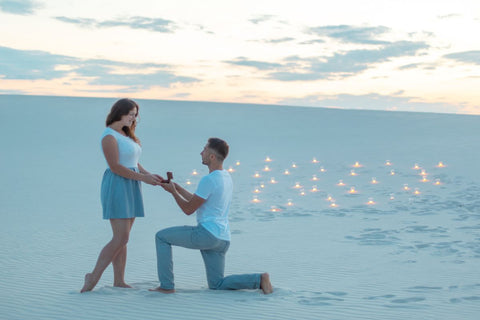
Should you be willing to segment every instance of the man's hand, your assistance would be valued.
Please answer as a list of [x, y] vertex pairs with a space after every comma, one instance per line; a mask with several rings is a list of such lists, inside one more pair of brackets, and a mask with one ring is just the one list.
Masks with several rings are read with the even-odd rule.
[[160, 186], [166, 191], [173, 194], [175, 191], [176, 193], [175, 183], [173, 182], [166, 183], [162, 182], [161, 184], [160, 182]]

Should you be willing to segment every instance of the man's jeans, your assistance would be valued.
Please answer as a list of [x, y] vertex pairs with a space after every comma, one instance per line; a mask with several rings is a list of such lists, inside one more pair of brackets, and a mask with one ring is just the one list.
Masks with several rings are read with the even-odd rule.
[[193, 249], [200, 249], [205, 265], [208, 284], [210, 289], [221, 290], [251, 289], [260, 289], [261, 274], [253, 274], [233, 275], [224, 277], [225, 255], [231, 242], [219, 239], [214, 236], [199, 224], [198, 226], [188, 226], [172, 227], [159, 231], [156, 235], [157, 267], [160, 287], [167, 290], [174, 289], [174, 282], [172, 252], [172, 245]]

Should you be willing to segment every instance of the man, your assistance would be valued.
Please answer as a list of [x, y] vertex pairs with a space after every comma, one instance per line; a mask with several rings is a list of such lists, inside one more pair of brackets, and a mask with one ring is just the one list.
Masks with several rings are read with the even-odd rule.
[[218, 290], [261, 289], [265, 295], [273, 292], [268, 273], [233, 275], [224, 277], [225, 256], [230, 244], [230, 232], [228, 220], [228, 213], [232, 197], [233, 187], [232, 179], [227, 171], [223, 169], [223, 161], [228, 156], [229, 147], [226, 142], [218, 138], [210, 138], [201, 153], [202, 163], [209, 167], [209, 174], [202, 178], [194, 195], [175, 183], [171, 182], [160, 184], [164, 189], [172, 194], [178, 205], [185, 214], [190, 215], [197, 211], [197, 226], [186, 226], [172, 227], [159, 231], [156, 235], [157, 265], [160, 286], [150, 290], [165, 293], [175, 293], [172, 256], [172, 245], [200, 250], [204, 261], [209, 289]]

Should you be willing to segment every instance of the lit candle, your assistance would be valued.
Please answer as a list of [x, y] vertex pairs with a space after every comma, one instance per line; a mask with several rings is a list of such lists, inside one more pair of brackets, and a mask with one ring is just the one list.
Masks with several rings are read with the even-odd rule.
[[353, 167], [358, 168], [362, 167], [362, 166], [358, 161], [354, 163], [356, 164], [353, 165]]
[[434, 184], [437, 185], [441, 185], [442, 184], [440, 180], [441, 179], [436, 179]]
[[239, 166], [241, 164], [240, 161], [236, 161], [236, 165]]
[[265, 160], [265, 162], [272, 162], [272, 160], [268, 155]]
[[301, 197], [302, 196], [305, 196], [306, 194], [303, 188], [300, 192]]
[[230, 166], [228, 170], [228, 172], [233, 173], [231, 172], [235, 172], [235, 169], [234, 169]]
[[372, 184], [378, 184], [378, 182], [376, 178], [374, 176], [371, 181]]
[[419, 188], [415, 188], [414, 194], [416, 195], [420, 195], [421, 193], [419, 190]]
[[350, 173], [351, 176], [357, 176], [358, 174], [353, 170], [351, 170]]
[[265, 186], [264, 182], [261, 182], [260, 186], [262, 189], [266, 187]]
[[420, 169], [420, 166], [416, 163], [415, 163], [413, 168], [411, 169], [418, 170]]
[[367, 201], [367, 205], [374, 205], [377, 203], [372, 199], [374, 198], [369, 198], [368, 203]]
[[287, 168], [284, 172], [284, 175], [290, 175], [290, 173], [288, 169]]
[[327, 171], [326, 170], [322, 165], [319, 171], [323, 173]]
[[346, 184], [342, 181], [344, 180], [339, 180], [339, 183], [338, 181], [337, 186], [345, 186]]
[[272, 184], [276, 184], [277, 182], [273, 176], [270, 180], [271, 185]]
[[299, 182], [296, 182], [293, 188], [298, 189], [302, 188], [302, 187]]
[[313, 192], [318, 192], [318, 189], [316, 185], [314, 185], [310, 191]]
[[392, 192], [392, 195], [391, 193], [389, 199], [391, 200], [395, 200], [395, 196]]
[[329, 194], [326, 199], [326, 200], [331, 202], [335, 202], [335, 201], [331, 195]]
[[260, 189], [257, 187], [256, 187], [253, 192], [253, 193], [257, 193], [255, 194], [261, 193]]
[[282, 209], [275, 207], [277, 206], [271, 206], [271, 210], [269, 211], [274, 212], [280, 212], [281, 210]]
[[186, 183], [187, 185], [191, 185], [191, 181], [188, 179], [187, 178]]
[[385, 165], [388, 166], [392, 166], [392, 164], [390, 160], [386, 160]]
[[287, 204], [287, 206], [293, 206], [294, 204], [292, 200], [290, 199], [288, 199]]
[[197, 171], [195, 169], [192, 171], [192, 175], [198, 175]]
[[422, 169], [420, 175], [424, 176], [428, 175], [425, 169]]
[[256, 171], [253, 177], [256, 178], [260, 178], [261, 177], [259, 173], [257, 172]]
[[271, 171], [271, 170], [268, 165], [266, 165], [263, 170], [263, 171], [267, 172]]
[[254, 203], [260, 203], [261, 201], [256, 197], [258, 196], [254, 196], [251, 202]]
[[429, 182], [429, 181], [426, 176], [423, 176], [422, 180], [419, 181], [426, 183], [424, 182]]
[[297, 167], [296, 163], [292, 163], [292, 168], [297, 168]]
[[317, 176], [315, 175], [313, 175], [311, 180], [314, 181], [318, 181], [319, 180]]
[[411, 188], [407, 185], [409, 184], [404, 184], [403, 188], [405, 191], [409, 191], [410, 189]]
[[329, 207], [336, 208], [339, 206], [334, 202], [333, 202], [329, 205], [331, 206]]
[[395, 170], [391, 170], [390, 173], [391, 176], [397, 175], [396, 174]]
[[315, 163], [319, 163], [319, 162], [315, 157], [312, 159], [312, 163], [317, 164]]
[[441, 160], [436, 167], [438, 168], [442, 168], [446, 167], [446, 166]]
[[348, 192], [351, 194], [355, 194], [359, 192], [355, 189], [356, 188], [352, 186]]

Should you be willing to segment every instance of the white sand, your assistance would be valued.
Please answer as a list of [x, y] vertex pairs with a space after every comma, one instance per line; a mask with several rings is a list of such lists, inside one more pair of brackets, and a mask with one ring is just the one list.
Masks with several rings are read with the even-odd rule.
[[[112, 288], [112, 271], [110, 266], [93, 292], [79, 295], [84, 274], [92, 269], [100, 250], [111, 236], [109, 224], [101, 219], [99, 188], [105, 164], [100, 148], [99, 139], [112, 99], [96, 99], [0, 96], [0, 115], [4, 122], [0, 158], [0, 211], [3, 221], [0, 225], [0, 319], [159, 319], [435, 319], [477, 319], [480, 308], [480, 222], [479, 117], [471, 116], [338, 110], [180, 102], [140, 101], [141, 120], [138, 130], [144, 149], [141, 163], [148, 169], [162, 174], [173, 170], [176, 182], [191, 181], [190, 189], [194, 191], [199, 178], [207, 172], [201, 163], [199, 154], [209, 136], [218, 136], [230, 142], [231, 152], [225, 167], [232, 166], [236, 193], [231, 211], [232, 244], [227, 255], [226, 273], [270, 272], [275, 292], [267, 297], [258, 291], [217, 292], [208, 290], [200, 253], [175, 247], [174, 256], [177, 293], [173, 295], [152, 294], [148, 289], [157, 286], [154, 237], [156, 231], [169, 226], [195, 223], [195, 218], [182, 215], [172, 199], [159, 188], [143, 186], [146, 217], [135, 222], [129, 246], [126, 279], [135, 289]], [[411, 169], [416, 162], [426, 171], [428, 182], [421, 182], [419, 171]], [[329, 194], [337, 200], [338, 208], [332, 208], [326, 199]], [[303, 186], [305, 196], [293, 187], [297, 182]], [[252, 193], [262, 182], [266, 184], [259, 194]], [[358, 194], [347, 193], [354, 185]], [[335, 186], [342, 179], [348, 186]], [[385, 166], [385, 160], [391, 160], [393, 167]], [[363, 167], [351, 168], [357, 160]], [[262, 202], [251, 203], [254, 195]], [[442, 160], [446, 168], [435, 167]], [[377, 204], [366, 205], [370, 197]], [[373, 176], [380, 183], [370, 184]], [[273, 171], [263, 172], [267, 164]], [[401, 190], [407, 183], [411, 191]], [[310, 192], [315, 184], [319, 192]], [[421, 195], [411, 193], [417, 187]], [[265, 163], [267, 155], [274, 161]], [[195, 168], [199, 176], [190, 175]], [[442, 185], [432, 184], [438, 178]], [[315, 156], [319, 163], [310, 163]], [[349, 176], [352, 169], [358, 176]], [[262, 178], [253, 178], [256, 171]], [[278, 183], [270, 184], [272, 176]], [[314, 174], [320, 180], [311, 181]], [[290, 198], [294, 206], [286, 205]], [[272, 212], [272, 205], [280, 211]]]

